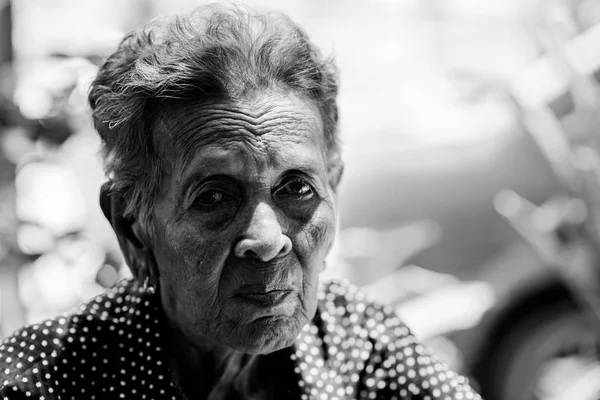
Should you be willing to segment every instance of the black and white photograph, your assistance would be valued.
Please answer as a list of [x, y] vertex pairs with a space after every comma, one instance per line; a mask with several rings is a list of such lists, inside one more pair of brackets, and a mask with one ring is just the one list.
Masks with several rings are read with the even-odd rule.
[[0, 400], [156, 399], [177, 400], [600, 400], [600, 0], [0, 0]]

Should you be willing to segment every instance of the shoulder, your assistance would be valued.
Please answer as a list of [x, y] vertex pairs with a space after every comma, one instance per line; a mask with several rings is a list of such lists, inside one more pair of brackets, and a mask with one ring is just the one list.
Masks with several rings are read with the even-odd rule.
[[[59, 356], [61, 341], [61, 320], [57, 318], [38, 324], [26, 326], [17, 331], [0, 345], [0, 397], [7, 398], [14, 392], [20, 392], [29, 396], [37, 392], [41, 383], [50, 379], [50, 372], [55, 364], [54, 360]], [[54, 389], [50, 387], [50, 394]]]
[[337, 332], [350, 347], [363, 347], [377, 358], [382, 352], [393, 352], [417, 345], [417, 341], [407, 325], [400, 319], [391, 306], [379, 303], [364, 293], [357, 287], [345, 280], [337, 279], [331, 279], [322, 283], [322, 289], [319, 295], [319, 312], [317, 318], [321, 320], [324, 324], [329, 326], [328, 330]]
[[142, 312], [144, 299], [136, 294], [136, 289], [131, 281], [123, 281], [115, 287], [89, 301], [73, 312], [35, 324], [25, 326], [17, 331], [0, 345], [0, 397], [12, 398], [21, 393], [28, 397], [53, 398], [53, 393], [64, 391], [59, 387], [74, 381], [89, 379], [97, 373], [101, 373], [103, 365], [110, 365], [109, 360], [117, 356], [120, 344], [125, 340], [119, 340], [119, 336], [130, 335], [124, 328], [131, 325], [135, 318], [142, 319], [151, 314]]
[[363, 293], [357, 287], [342, 279], [330, 279], [322, 283], [321, 289], [319, 293], [319, 303], [320, 309], [329, 319], [333, 319], [344, 326], [353, 327], [357, 325], [361, 325], [368, 330], [370, 336], [379, 337], [381, 333], [400, 328], [396, 330], [396, 335], [404, 335], [409, 333], [408, 329], [390, 306], [379, 303]]
[[340, 343], [343, 349], [360, 350], [362, 361], [359, 365], [365, 365], [367, 361], [379, 363], [386, 355], [405, 352], [412, 354], [412, 347], [419, 345], [416, 339], [406, 324], [400, 319], [391, 306], [382, 304], [375, 301], [369, 296], [360, 291], [357, 287], [344, 280], [327, 280], [322, 285], [322, 289], [319, 299], [319, 311], [315, 319], [316, 325], [320, 324], [325, 331], [334, 336], [332, 340]]
[[333, 353], [340, 351], [345, 354], [340, 358], [350, 360], [344, 368], [345, 372], [356, 370], [357, 377], [361, 377], [360, 384], [357, 389], [362, 399], [374, 395], [378, 398], [404, 398], [410, 396], [428, 396], [432, 399], [452, 398], [481, 399], [470, 387], [467, 379], [451, 371], [446, 364], [421, 344], [390, 306], [377, 303], [364, 294], [356, 287], [343, 280], [331, 280], [323, 283], [319, 297], [319, 312], [317, 317], [324, 328], [325, 342], [335, 347]]

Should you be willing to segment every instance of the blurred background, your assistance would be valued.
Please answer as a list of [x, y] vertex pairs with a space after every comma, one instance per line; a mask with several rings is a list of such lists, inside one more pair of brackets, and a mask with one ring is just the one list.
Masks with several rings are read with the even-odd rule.
[[[245, 2], [253, 7], [282, 10], [302, 25], [325, 52], [334, 54], [340, 69], [341, 89], [339, 100], [346, 169], [339, 196], [341, 213], [338, 239], [325, 274], [347, 278], [380, 301], [392, 304], [415, 333], [456, 370], [470, 376], [475, 387], [491, 400], [600, 398], [600, 279], [598, 126], [600, 63], [600, 0], [258, 0]], [[190, 9], [198, 0], [0, 0], [0, 340], [20, 326], [66, 311], [128, 275], [115, 239], [97, 204], [98, 192], [104, 177], [99, 156], [99, 139], [91, 126], [85, 91], [98, 66], [116, 47], [123, 34], [156, 15]]]

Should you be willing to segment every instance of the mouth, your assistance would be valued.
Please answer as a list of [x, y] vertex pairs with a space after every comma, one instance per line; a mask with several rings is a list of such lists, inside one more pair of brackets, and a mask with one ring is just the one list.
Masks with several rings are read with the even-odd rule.
[[248, 291], [240, 293], [236, 297], [253, 304], [264, 307], [272, 307], [282, 303], [285, 299], [292, 291], [288, 289], [272, 289], [274, 290], [262, 291]]
[[273, 322], [273, 319], [279, 317], [290, 317], [294, 315], [298, 306], [298, 303], [296, 294], [297, 290], [290, 284], [276, 284], [252, 283], [241, 286], [236, 292], [233, 299], [238, 306], [237, 309], [240, 313], [237, 317], [242, 323], [251, 323], [261, 321], [267, 323]]
[[259, 306], [268, 307], [276, 306], [284, 301], [293, 291], [293, 287], [285, 284], [281, 285], [257, 284], [247, 284], [239, 288], [235, 297], [242, 300]]

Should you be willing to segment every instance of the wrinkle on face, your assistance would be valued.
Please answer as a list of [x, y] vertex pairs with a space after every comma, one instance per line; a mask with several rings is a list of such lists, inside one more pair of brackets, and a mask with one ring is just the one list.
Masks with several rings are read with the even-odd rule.
[[[161, 279], [160, 285], [165, 313], [190, 342], [200, 344], [207, 339], [243, 351], [269, 353], [285, 342], [289, 345], [315, 312], [318, 276], [335, 233], [336, 210], [334, 192], [330, 186], [323, 128], [317, 107], [299, 98], [275, 93], [265, 93], [255, 99], [240, 103], [223, 105], [219, 103], [197, 109], [182, 109], [177, 112], [183, 116], [178, 131], [174, 125], [170, 137], [181, 138], [175, 142], [187, 151], [171, 162], [172, 168], [164, 183], [162, 195], [155, 208], [156, 226], [155, 251]], [[266, 262], [253, 258], [239, 258], [232, 252], [236, 243], [247, 234], [258, 207], [271, 207], [282, 233], [291, 239], [292, 249], [288, 254]], [[295, 288], [294, 299], [295, 313], [260, 324], [244, 319], [253, 312], [249, 306], [238, 302], [236, 295], [238, 288], [249, 283], [291, 285]], [[226, 220], [214, 219], [212, 213], [195, 207], [194, 196], [203, 183], [215, 176], [225, 176], [240, 186], [240, 202]], [[295, 208], [282, 203], [275, 195], [279, 184], [292, 171], [301, 171], [310, 182], [316, 193], [314, 198]]]
[[[285, 136], [285, 140], [289, 142], [300, 141], [306, 136], [312, 136], [310, 133], [315, 125], [323, 126], [318, 112], [308, 120], [305, 113], [281, 105], [282, 101], [289, 97], [275, 92], [267, 96], [261, 96], [233, 104], [226, 101], [210, 104], [199, 104], [195, 106], [199, 111], [189, 113], [189, 107], [181, 108], [168, 107], [162, 113], [162, 118], [158, 118], [157, 130], [169, 138], [171, 151], [164, 155], [170, 158], [177, 156], [182, 163], [181, 169], [185, 168], [194, 156], [196, 150], [210, 144], [226, 147], [231, 140], [237, 141], [241, 140], [256, 150], [268, 150], [264, 145], [268, 146], [269, 142], [277, 143], [281, 136]], [[261, 136], [271, 134], [267, 141], [260, 140]], [[293, 131], [295, 135], [281, 135]], [[325, 156], [325, 145], [322, 150]]]

